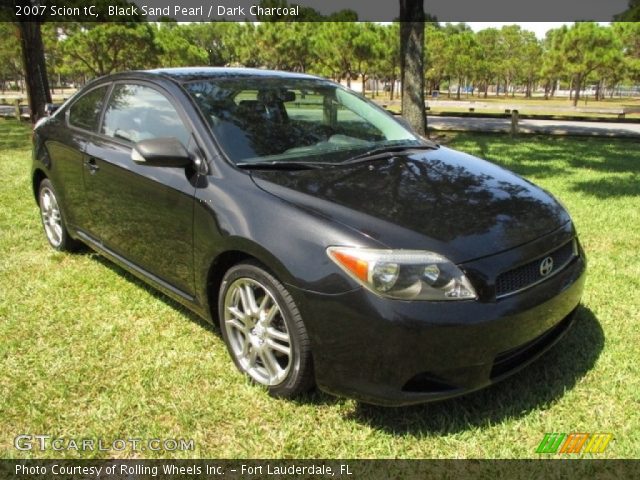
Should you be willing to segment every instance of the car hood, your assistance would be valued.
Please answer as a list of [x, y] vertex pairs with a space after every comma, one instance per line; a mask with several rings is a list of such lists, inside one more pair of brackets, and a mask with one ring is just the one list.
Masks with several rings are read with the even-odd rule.
[[436, 150], [396, 156], [347, 166], [329, 167], [321, 169], [283, 171], [255, 170], [250, 173], [256, 184], [262, 189], [299, 206], [313, 211], [358, 231], [381, 245], [392, 248], [427, 249], [443, 254], [458, 263], [497, 253], [521, 245], [553, 231], [570, 221], [568, 214], [549, 193], [511, 172], [481, 159], [443, 147]]

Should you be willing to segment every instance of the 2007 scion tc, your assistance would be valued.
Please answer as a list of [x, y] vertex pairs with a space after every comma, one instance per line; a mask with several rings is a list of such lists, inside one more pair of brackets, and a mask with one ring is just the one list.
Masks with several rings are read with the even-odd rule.
[[570, 326], [582, 294], [586, 262], [569, 214], [550, 194], [501, 167], [424, 140], [376, 105], [333, 82], [307, 75], [262, 70], [195, 68], [122, 73], [94, 80], [35, 128], [34, 137], [33, 187], [48, 241], [57, 250], [70, 250], [82, 242], [212, 322], [218, 322], [235, 366], [275, 396], [292, 397], [316, 385], [325, 391], [377, 404], [403, 405], [456, 396], [489, 385], [520, 369], [552, 346]]

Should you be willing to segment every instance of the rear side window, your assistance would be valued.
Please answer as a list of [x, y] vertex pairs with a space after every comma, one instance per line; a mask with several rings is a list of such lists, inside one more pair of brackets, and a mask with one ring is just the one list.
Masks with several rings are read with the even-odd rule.
[[107, 105], [101, 132], [106, 135], [133, 143], [152, 138], [159, 138], [174, 137], [187, 146], [190, 135], [172, 104], [164, 95], [152, 88], [140, 85], [132, 85], [118, 84], [114, 88]]
[[69, 110], [69, 123], [73, 126], [87, 130], [93, 131], [97, 130], [99, 123], [100, 115], [108, 88], [108, 84], [94, 89], [85, 94], [72, 104]]

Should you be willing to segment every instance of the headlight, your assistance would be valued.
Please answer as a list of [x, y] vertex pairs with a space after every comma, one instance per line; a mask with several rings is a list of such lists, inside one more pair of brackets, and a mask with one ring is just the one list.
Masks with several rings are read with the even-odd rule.
[[329, 257], [348, 274], [366, 288], [380, 296], [406, 300], [462, 300], [475, 299], [477, 295], [472, 285], [462, 271], [455, 265], [444, 257], [433, 252], [410, 250], [389, 250], [343, 247], [328, 247], [327, 252]]

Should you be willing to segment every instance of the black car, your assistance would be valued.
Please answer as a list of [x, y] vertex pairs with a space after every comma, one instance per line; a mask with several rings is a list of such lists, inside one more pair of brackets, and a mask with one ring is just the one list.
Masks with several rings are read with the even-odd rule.
[[94, 80], [34, 129], [33, 187], [47, 238], [55, 249], [70, 250], [84, 243], [209, 320], [217, 323], [236, 366], [274, 395], [291, 397], [318, 385], [322, 390], [376, 404], [403, 405], [451, 397], [484, 387], [517, 371], [551, 347], [571, 325], [584, 286], [585, 258], [568, 213], [550, 194], [501, 167], [424, 140], [375, 104], [332, 82], [309, 75], [250, 69], [191, 68], [121, 73]]

